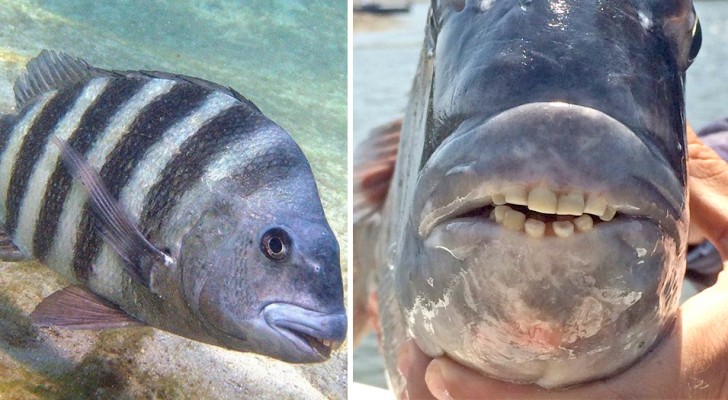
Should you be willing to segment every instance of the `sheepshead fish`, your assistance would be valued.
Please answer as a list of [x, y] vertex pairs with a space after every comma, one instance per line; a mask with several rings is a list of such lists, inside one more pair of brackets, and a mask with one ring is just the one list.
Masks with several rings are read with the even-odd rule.
[[613, 375], [627, 368], [659, 342], [673, 327], [685, 265], [687, 234], [684, 74], [700, 46], [700, 31], [691, 0], [543, 0], [432, 1], [422, 54], [398, 146], [390, 146], [391, 138], [371, 137], [357, 152], [362, 155], [355, 163], [355, 258], [364, 257], [379, 270], [378, 296], [382, 346], [391, 384], [400, 392], [405, 384], [395, 364], [402, 341], [411, 336], [428, 356], [446, 356], [494, 378], [558, 388]]
[[0, 215], [3, 227], [0, 256], [6, 262], [36, 258], [59, 272], [74, 285], [46, 297], [30, 316], [36, 325], [97, 330], [145, 323], [195, 340], [243, 352], [253, 352], [294, 363], [324, 362], [345, 337], [346, 327], [338, 244], [325, 218], [312, 172], [304, 155], [288, 133], [264, 116], [252, 102], [233, 90], [201, 79], [159, 72], [102, 70], [62, 53], [44, 51], [28, 63], [27, 72], [15, 82], [16, 112], [0, 119]]

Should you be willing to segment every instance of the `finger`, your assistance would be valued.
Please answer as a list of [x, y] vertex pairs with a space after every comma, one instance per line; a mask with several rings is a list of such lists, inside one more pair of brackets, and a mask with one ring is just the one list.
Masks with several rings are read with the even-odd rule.
[[[681, 354], [687, 350], [696, 350], [683, 348], [683, 327], [679, 315], [676, 324], [671, 332], [656, 349], [646, 355], [639, 362], [620, 374], [609, 378], [566, 389], [545, 389], [536, 385], [509, 383], [489, 378], [473, 370], [463, 366], [445, 357], [437, 358], [430, 363], [425, 376], [426, 383], [431, 393], [438, 399], [456, 400], [477, 398], [484, 399], [537, 399], [546, 400], [553, 399], [650, 398], [687, 398], [685, 391], [688, 387], [681, 375], [681, 356], [684, 360], [690, 353]], [[697, 368], [703, 369], [705, 364], [699, 364]]]
[[397, 366], [400, 373], [405, 379], [405, 387], [404, 392], [400, 394], [400, 399], [420, 400], [434, 399], [425, 382], [425, 372], [432, 359], [430, 358], [419, 349], [413, 340], [409, 340], [403, 345], [398, 358]]
[[563, 392], [550, 393], [545, 389], [530, 385], [521, 385], [503, 382], [488, 378], [473, 370], [463, 366], [446, 358], [438, 358], [431, 362], [426, 372], [425, 379], [430, 392], [439, 400], [482, 398], [483, 399], [532, 399], [554, 398]]
[[728, 197], [728, 164], [714, 151], [699, 140], [692, 129], [688, 128], [688, 147], [689, 161], [688, 165], [689, 181], [690, 210], [692, 218], [691, 223], [698, 227], [716, 247], [724, 259], [728, 258], [728, 202], [724, 200]]

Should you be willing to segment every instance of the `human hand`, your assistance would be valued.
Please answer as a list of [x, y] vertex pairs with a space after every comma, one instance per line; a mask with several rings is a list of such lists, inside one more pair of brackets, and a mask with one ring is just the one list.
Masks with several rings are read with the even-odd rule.
[[[716, 284], [690, 299], [680, 308], [674, 329], [656, 348], [628, 370], [614, 377], [565, 390], [547, 390], [534, 385], [521, 385], [490, 379], [445, 357], [430, 359], [412, 342], [408, 342], [399, 354], [398, 367], [407, 381], [407, 388], [401, 397], [415, 399], [463, 399], [491, 398], [544, 399], [629, 398], [728, 398], [728, 293], [728, 275], [725, 271], [720, 274]], [[711, 149], [700, 141], [692, 130], [688, 129], [690, 211], [693, 217], [692, 221], [718, 249], [725, 260], [728, 256], [728, 165]]]

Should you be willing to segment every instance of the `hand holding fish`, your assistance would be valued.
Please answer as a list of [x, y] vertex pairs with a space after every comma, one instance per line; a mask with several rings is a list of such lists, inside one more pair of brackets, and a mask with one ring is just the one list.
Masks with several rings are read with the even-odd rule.
[[[535, 385], [521, 385], [490, 379], [445, 357], [430, 359], [411, 341], [401, 348], [397, 366], [407, 380], [407, 394], [401, 397], [423, 399], [432, 396], [439, 399], [494, 398], [542, 399], [559, 398], [573, 399], [594, 398], [724, 398], [728, 392], [727, 378], [728, 348], [728, 325], [725, 312], [728, 307], [728, 274], [723, 270], [716, 283], [683, 304], [672, 332], [655, 349], [627, 371], [612, 378], [583, 385], [567, 390], [547, 390]], [[697, 225], [716, 246], [725, 259], [728, 252], [728, 165], [710, 148], [701, 142], [692, 130], [688, 127], [689, 176], [691, 223]]]

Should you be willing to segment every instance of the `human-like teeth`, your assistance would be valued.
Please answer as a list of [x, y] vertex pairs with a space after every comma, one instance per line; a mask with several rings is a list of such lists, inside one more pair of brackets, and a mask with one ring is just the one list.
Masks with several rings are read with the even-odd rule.
[[333, 342], [326, 340], [322, 340], [321, 342], [324, 346], [329, 348], [332, 347]]
[[505, 211], [505, 215], [502, 223], [504, 227], [510, 230], [515, 231], [523, 231], [526, 218], [524, 213], [517, 211], [513, 210], [509, 208]]
[[501, 194], [493, 194], [491, 200], [493, 204], [497, 206], [501, 205], [505, 205], [506, 203], [505, 195]]
[[583, 214], [585, 206], [584, 198], [583, 194], [579, 193], [567, 193], [559, 196], [558, 200], [558, 204], [556, 214], [561, 215], [568, 215], [579, 216]]
[[504, 189], [505, 202], [509, 204], [520, 205], [524, 206], [528, 204], [528, 195], [524, 187], [513, 186], [508, 188]]
[[593, 228], [593, 221], [591, 216], [587, 215], [583, 215], [574, 219], [573, 223], [578, 231], [583, 232], [590, 232]]
[[552, 223], [553, 230], [555, 235], [559, 237], [564, 238], [568, 237], [572, 235], [574, 231], [574, 225], [569, 221], [556, 221]]
[[546, 214], [552, 214], [556, 213], [557, 207], [557, 198], [555, 193], [543, 187], [538, 187], [531, 190], [528, 196], [528, 203], [527, 205], [530, 210]]
[[600, 216], [604, 215], [607, 208], [607, 203], [605, 199], [599, 197], [593, 196], [589, 196], [586, 202], [584, 209], [584, 213]]
[[608, 206], [604, 214], [599, 217], [603, 221], [610, 221], [615, 217], [616, 213], [616, 209], [610, 206]]
[[510, 207], [501, 205], [502, 206], [496, 206], [494, 209], [493, 214], [495, 217], [495, 221], [499, 224], [503, 222], [506, 212], [506, 211], [511, 209]]
[[545, 233], [546, 225], [543, 221], [538, 220], [529, 218], [525, 222], [524, 228], [526, 234], [530, 237], [535, 238], [539, 238], [543, 237]]

